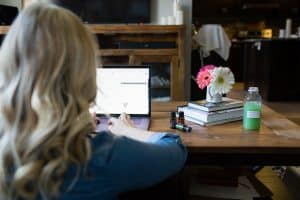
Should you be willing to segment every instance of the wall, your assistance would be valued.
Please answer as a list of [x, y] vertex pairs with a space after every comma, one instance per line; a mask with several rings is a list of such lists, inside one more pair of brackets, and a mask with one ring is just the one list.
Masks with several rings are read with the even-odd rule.
[[20, 9], [21, 9], [21, 5], [22, 1], [20, 0], [0, 0], [0, 4], [12, 6], [16, 6], [17, 7]]
[[[173, 0], [152, 0], [151, 3], [151, 22], [155, 24], [157, 24], [160, 22], [160, 18], [173, 15]], [[15, 6], [19, 8], [20, 10], [21, 6], [21, 0], [0, 0], [0, 4]]]
[[[184, 14], [184, 23], [186, 31], [185, 34], [185, 46], [186, 52], [185, 50], [186, 66], [186, 74], [185, 74], [187, 82], [182, 84], [186, 85], [185, 86], [186, 90], [185, 89], [186, 93], [185, 95], [188, 99], [190, 96], [190, 91], [191, 65], [191, 45], [192, 41], [191, 41], [192, 19], [192, 7], [193, 3], [191, 2], [194, 0], [181, 0], [182, 10], [183, 8]], [[160, 22], [160, 18], [173, 15], [173, 0], [152, 0], [151, 5], [151, 22], [155, 24], [157, 24]]]
[[173, 0], [152, 0], [151, 3], [151, 22], [155, 24], [157, 24], [160, 22], [160, 18], [163, 17], [172, 16], [173, 14]]
[[193, 0], [182, 0], [182, 8], [184, 12], [184, 16], [185, 32], [185, 49], [186, 67], [186, 74], [185, 74], [187, 82], [183, 84], [185, 84], [186, 92], [186, 96], [188, 100], [190, 97], [190, 89], [191, 69], [191, 52], [192, 42], [191, 38], [192, 30], [192, 16]]

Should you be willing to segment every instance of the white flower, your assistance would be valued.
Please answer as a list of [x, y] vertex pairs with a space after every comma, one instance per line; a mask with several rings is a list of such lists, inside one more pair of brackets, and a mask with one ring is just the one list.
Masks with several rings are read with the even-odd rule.
[[212, 72], [212, 79], [210, 85], [215, 93], [221, 94], [225, 94], [229, 92], [232, 88], [232, 86], [235, 82], [233, 73], [231, 71], [228, 67], [216, 67]]

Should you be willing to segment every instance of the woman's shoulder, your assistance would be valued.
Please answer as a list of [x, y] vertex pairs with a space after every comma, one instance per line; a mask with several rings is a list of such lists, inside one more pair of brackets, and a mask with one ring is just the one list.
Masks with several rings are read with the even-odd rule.
[[92, 153], [91, 158], [89, 164], [90, 167], [106, 167], [110, 166], [114, 164], [113, 161], [117, 157], [121, 156], [125, 153], [124, 151], [128, 148], [130, 148], [130, 142], [127, 141], [132, 139], [130, 139], [123, 136], [118, 136], [113, 134], [108, 131], [104, 131], [97, 133], [95, 137], [91, 138]]
[[93, 137], [91, 137], [91, 142], [93, 150], [94, 151], [98, 149], [100, 146], [100, 148], [104, 146], [102, 145], [106, 146], [110, 144], [110, 145], [114, 143], [116, 139], [116, 136], [111, 133], [108, 131], [103, 131], [96, 133], [97, 134]]
[[103, 131], [98, 133], [97, 133], [95, 137], [91, 138], [92, 154], [91, 161], [90, 159], [90, 164], [94, 164], [97, 163], [97, 165], [103, 165], [108, 163], [110, 156], [113, 152], [116, 145], [117, 140], [117, 136], [114, 135], [107, 131]]

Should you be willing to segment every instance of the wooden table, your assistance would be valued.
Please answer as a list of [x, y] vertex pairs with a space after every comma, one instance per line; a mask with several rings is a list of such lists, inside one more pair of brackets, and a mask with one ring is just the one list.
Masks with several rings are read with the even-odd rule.
[[266, 106], [263, 107], [261, 131], [251, 132], [244, 131], [242, 127], [242, 121], [207, 127], [202, 127], [189, 122], [186, 123], [194, 128], [191, 133], [185, 133], [175, 130], [169, 128], [169, 111], [176, 111], [176, 106], [186, 104], [186, 102], [175, 102], [161, 103], [156, 102], [152, 104], [152, 120], [150, 129], [154, 131], [165, 131], [178, 133], [187, 147], [189, 153], [187, 165], [228, 165], [232, 166], [237, 165], [300, 165], [300, 127], [296, 124], [290, 121], [285, 117]]
[[[202, 127], [186, 121], [186, 123], [194, 128], [191, 133], [185, 133], [175, 130], [169, 128], [169, 116], [170, 111], [176, 111], [178, 105], [186, 105], [186, 102], [159, 102], [152, 103], [152, 118], [150, 130], [173, 132], [179, 134], [188, 149], [188, 160], [183, 170], [178, 174], [166, 181], [149, 189], [123, 195], [121, 200], [150, 199], [172, 199], [176, 200], [187, 199], [202, 199], [202, 197], [190, 196], [189, 192], [191, 184], [191, 179], [197, 177], [201, 180], [208, 178], [210, 183], [232, 185], [236, 185], [238, 176], [247, 176], [261, 197], [268, 197], [272, 196], [272, 192], [256, 179], [254, 175], [249, 169], [248, 165], [300, 165], [300, 127], [283, 116], [274, 111], [267, 106], [263, 106], [262, 123], [260, 131], [254, 132], [247, 132], [243, 130], [241, 121], [207, 127]], [[220, 166], [216, 171], [216, 167], [210, 168], [211, 164]]]

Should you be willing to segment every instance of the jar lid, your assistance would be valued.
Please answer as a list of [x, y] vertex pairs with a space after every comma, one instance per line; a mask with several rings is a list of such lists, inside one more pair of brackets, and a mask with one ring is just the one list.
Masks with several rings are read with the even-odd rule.
[[249, 87], [248, 90], [248, 92], [258, 92], [259, 91], [258, 87]]

